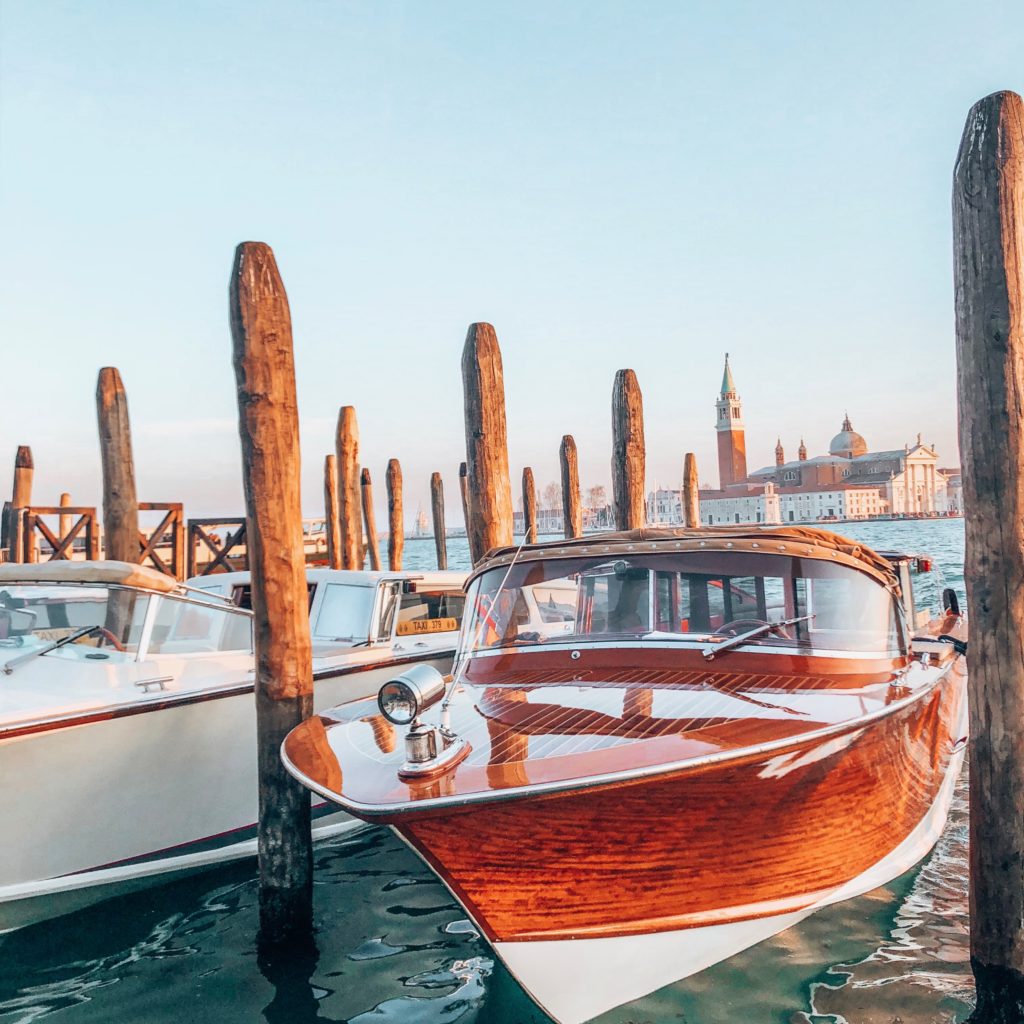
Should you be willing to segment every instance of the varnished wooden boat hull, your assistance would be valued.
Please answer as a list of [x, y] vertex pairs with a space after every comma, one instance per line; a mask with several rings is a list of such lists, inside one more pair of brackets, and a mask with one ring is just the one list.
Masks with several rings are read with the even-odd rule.
[[965, 741], [966, 699], [962, 669], [954, 666], [932, 691], [888, 717], [781, 754], [758, 755], [636, 782], [467, 807], [395, 821], [395, 828], [441, 876], [528, 991], [562, 1024], [582, 1020], [712, 964], [786, 927], [821, 906], [865, 892], [906, 871], [930, 850], [942, 829]]

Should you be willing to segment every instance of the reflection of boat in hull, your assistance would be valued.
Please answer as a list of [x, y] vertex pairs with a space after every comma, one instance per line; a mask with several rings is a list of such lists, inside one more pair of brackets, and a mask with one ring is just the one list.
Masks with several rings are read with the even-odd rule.
[[[543, 554], [513, 569], [511, 552], [481, 570], [469, 595], [491, 644], [469, 652], [446, 713], [447, 729], [473, 747], [463, 762], [434, 776], [395, 784], [402, 751], [370, 763], [369, 736], [354, 707], [332, 711], [294, 732], [285, 743], [286, 763], [313, 790], [368, 820], [388, 822], [440, 875], [526, 990], [561, 1024], [574, 1024], [709, 966], [797, 922], [815, 909], [870, 890], [908, 869], [930, 850], [941, 831], [963, 756], [967, 718], [963, 661], [945, 641], [919, 657], [907, 646], [905, 624], [915, 620], [911, 597], [899, 595], [902, 570], [817, 535], [786, 533], [794, 564], [737, 558], [736, 546], [764, 545], [764, 533], [700, 531], [704, 546], [719, 540], [720, 555], [662, 556], [683, 533], [647, 532], [654, 561], [641, 572], [638, 535], [609, 538], [599, 561], [556, 569], [579, 583], [580, 594], [572, 634], [533, 622], [514, 588], [552, 589]], [[679, 592], [687, 592], [686, 621], [709, 617], [709, 601], [743, 602], [742, 578], [763, 612], [777, 572], [793, 573], [780, 614], [811, 623], [800, 636], [779, 636], [762, 647], [679, 631]], [[881, 632], [872, 635], [859, 611], [835, 605], [843, 594], [876, 599]], [[623, 621], [647, 607], [650, 615], [633, 633], [604, 634], [613, 612]], [[488, 568], [512, 581], [481, 604]], [[952, 615], [930, 624], [931, 634], [963, 632], [963, 621]], [[608, 569], [608, 548], [632, 555], [629, 567]], [[828, 603], [844, 616], [859, 615], [858, 629], [844, 634]], [[617, 589], [604, 611], [587, 601], [601, 588]], [[749, 575], [759, 565], [772, 573]]]

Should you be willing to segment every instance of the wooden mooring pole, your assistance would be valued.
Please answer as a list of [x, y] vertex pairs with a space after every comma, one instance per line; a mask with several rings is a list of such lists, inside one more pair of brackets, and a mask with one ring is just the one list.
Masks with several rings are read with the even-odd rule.
[[642, 528], [646, 522], [644, 489], [645, 481], [645, 447], [642, 396], [635, 373], [630, 368], [617, 371], [613, 388], [612, 411], [613, 446], [612, 460], [613, 500], [616, 530], [629, 530]]
[[698, 528], [701, 524], [700, 518], [699, 483], [695, 453], [685, 453], [682, 491], [682, 509], [684, 525], [689, 528]]
[[534, 544], [537, 540], [537, 525], [536, 518], [537, 508], [536, 489], [532, 468], [525, 467], [522, 474], [522, 490], [524, 537], [524, 544]]
[[138, 563], [140, 553], [138, 507], [127, 398], [119, 372], [115, 367], [103, 367], [99, 373], [96, 396], [103, 484], [103, 558]]
[[324, 460], [324, 486], [325, 528], [328, 566], [332, 569], [341, 569], [341, 543], [338, 490], [337, 456], [329, 453]]
[[363, 531], [360, 490], [359, 435], [355, 407], [343, 406], [339, 412], [336, 440], [337, 468], [339, 492], [339, 515], [341, 539], [341, 569], [361, 569], [363, 565]]
[[468, 542], [470, 533], [470, 509], [468, 485], [468, 471], [466, 462], [461, 462], [459, 469], [459, 487], [464, 523]]
[[[59, 535], [61, 538], [65, 537], [71, 528], [73, 516], [62, 514], [59, 518]], [[59, 504], [61, 508], [72, 506], [71, 495], [67, 492], [63, 492], [60, 497]]]
[[290, 313], [286, 293], [270, 247], [249, 241], [237, 246], [230, 287], [230, 312], [247, 518], [247, 544], [252, 583], [256, 669], [255, 683], [259, 778], [259, 822], [258, 826], [260, 945], [264, 950], [287, 949], [312, 945], [312, 853], [309, 793], [283, 769], [279, 752], [284, 736], [312, 713], [312, 668], [300, 490], [299, 430]]
[[15, 461], [11, 506], [8, 515], [9, 561], [21, 563], [24, 559], [24, 529], [25, 509], [31, 506], [34, 465], [31, 449], [28, 445], [18, 446]]
[[402, 567], [404, 540], [404, 521], [401, 466], [397, 459], [391, 458], [388, 463], [386, 473], [386, 484], [388, 507], [389, 534], [388, 541], [388, 563], [390, 571], [400, 571]]
[[443, 486], [443, 481], [439, 472], [433, 472], [430, 482], [432, 521], [436, 552], [437, 568], [441, 570], [446, 570], [448, 566]]
[[468, 330], [462, 356], [465, 428], [467, 449], [467, 478], [470, 512], [468, 530], [471, 556], [475, 564], [492, 548], [510, 545], [513, 539], [513, 520], [507, 446], [507, 435], [502, 360], [494, 327], [486, 323], [473, 323]]
[[970, 727], [970, 879], [971, 959], [977, 993], [976, 1024], [1017, 1024], [1024, 1019], [1024, 656], [1024, 406], [1024, 103], [1017, 94], [1002, 91], [979, 101], [968, 114], [954, 173], [953, 212], [960, 449], [962, 461], [966, 542], [965, 573], [970, 629], [968, 660]]
[[371, 475], [369, 469], [362, 468], [360, 478], [361, 500], [364, 526], [371, 569], [378, 572], [381, 568], [381, 561], [373, 500]]
[[582, 536], [582, 511], [581, 506], [577, 447], [572, 435], [564, 435], [560, 445], [560, 467], [564, 531], [565, 539], [572, 539]]

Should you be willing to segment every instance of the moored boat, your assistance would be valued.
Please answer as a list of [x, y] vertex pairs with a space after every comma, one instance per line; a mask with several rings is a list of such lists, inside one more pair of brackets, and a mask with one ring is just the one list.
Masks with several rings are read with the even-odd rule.
[[[0, 932], [169, 875], [254, 853], [258, 794], [249, 573], [226, 573], [181, 584], [153, 570], [121, 562], [68, 562], [0, 566], [0, 774], [8, 783], [0, 794], [6, 841], [0, 849]], [[447, 673], [451, 668], [463, 603], [464, 573], [370, 573], [308, 569], [314, 676], [314, 707], [320, 709], [371, 695], [396, 672], [416, 665]], [[318, 799], [314, 803], [315, 834], [321, 837], [363, 825]], [[376, 732], [382, 748], [396, 742], [393, 727], [384, 722]]]
[[[918, 559], [894, 553], [886, 556], [814, 528], [643, 530], [496, 551], [472, 575], [455, 677], [447, 683], [419, 670], [394, 679], [377, 698], [317, 715], [289, 735], [282, 752], [289, 769], [315, 792], [365, 820], [389, 823], [442, 878], [524, 988], [556, 1021], [573, 1024], [703, 969], [791, 925], [822, 906], [868, 891], [909, 869], [929, 851], [941, 832], [966, 745], [965, 623], [950, 592], [937, 616], [915, 605], [911, 576]], [[374, 728], [390, 719], [401, 741], [388, 753], [373, 742]]]

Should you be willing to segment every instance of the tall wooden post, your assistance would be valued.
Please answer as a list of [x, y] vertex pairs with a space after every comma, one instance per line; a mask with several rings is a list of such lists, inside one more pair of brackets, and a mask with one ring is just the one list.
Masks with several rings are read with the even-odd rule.
[[256, 668], [255, 684], [259, 767], [259, 823], [258, 827], [260, 942], [265, 949], [312, 944], [312, 853], [309, 793], [283, 769], [278, 751], [286, 734], [312, 713], [312, 669], [300, 491], [299, 429], [290, 313], [286, 293], [270, 247], [249, 241], [237, 247], [230, 287], [230, 313], [247, 517], [247, 546], [251, 572]]
[[645, 448], [642, 397], [635, 373], [630, 369], [623, 369], [616, 373], [613, 391], [612, 410], [613, 446], [612, 463], [613, 499], [616, 529], [629, 530], [642, 528], [646, 522], [644, 489], [645, 481]]
[[[467, 540], [469, 543], [470, 533], [470, 508], [468, 484], [468, 471], [466, 462], [461, 462], [459, 469], [459, 489]], [[470, 552], [471, 561], [474, 561], [471, 547]]]
[[363, 518], [371, 569], [378, 572], [381, 568], [381, 562], [372, 491], [371, 475], [369, 469], [363, 468], [360, 475], [361, 487], [361, 499]]
[[446, 570], [448, 566], [446, 542], [446, 533], [443, 486], [440, 472], [434, 472], [430, 480], [432, 519], [438, 570]]
[[324, 491], [325, 529], [328, 566], [332, 569], [341, 569], [341, 541], [339, 511], [337, 460], [336, 454], [327, 454], [324, 461]]
[[100, 369], [96, 394], [103, 482], [103, 512], [104, 558], [137, 563], [140, 555], [139, 539], [138, 508], [127, 399], [119, 371], [112, 366]]
[[467, 448], [467, 481], [470, 507], [469, 534], [471, 555], [475, 564], [492, 548], [511, 544], [513, 537], [512, 506], [507, 447], [507, 434], [502, 360], [494, 328], [488, 323], [474, 323], [469, 326], [462, 356], [465, 428]]
[[965, 578], [970, 626], [968, 662], [970, 723], [970, 872], [971, 960], [977, 987], [977, 1024], [1016, 1024], [1024, 1019], [1024, 660], [1021, 656], [1021, 637], [1024, 632], [1024, 335], [1024, 101], [1015, 93], [999, 92], [979, 101], [968, 115], [955, 167], [953, 196], [954, 258], [960, 434], [966, 534]]
[[393, 458], [389, 460], [386, 473], [386, 488], [387, 492], [389, 525], [388, 554], [389, 571], [400, 571], [402, 567], [404, 540], [404, 523], [401, 467], [399, 461]]
[[564, 532], [565, 539], [571, 539], [582, 536], [582, 518], [577, 447], [572, 435], [564, 435], [560, 445], [560, 466]]
[[682, 492], [682, 508], [684, 525], [689, 528], [698, 528], [701, 524], [700, 518], [699, 485], [695, 453], [686, 453], [684, 460], [684, 466]]
[[[59, 535], [62, 539], [71, 530], [73, 516], [69, 515], [61, 514], [59, 518]], [[72, 505], [71, 495], [67, 492], [63, 492], [60, 497], [59, 505], [62, 507], [68, 507]]]
[[536, 490], [532, 468], [525, 467], [522, 474], [522, 491], [524, 534], [524, 543], [533, 544], [537, 542], [537, 532], [536, 513], [537, 509], [536, 496]]
[[344, 406], [340, 409], [337, 427], [336, 445], [341, 543], [341, 568], [346, 569], [361, 569], [363, 565], [363, 533], [360, 490], [359, 437], [355, 408], [351, 406]]
[[24, 445], [18, 447], [16, 455], [8, 529], [9, 533], [9, 561], [14, 562], [24, 562], [24, 509], [30, 507], [32, 502], [32, 487], [34, 472], [34, 463], [30, 446]]

